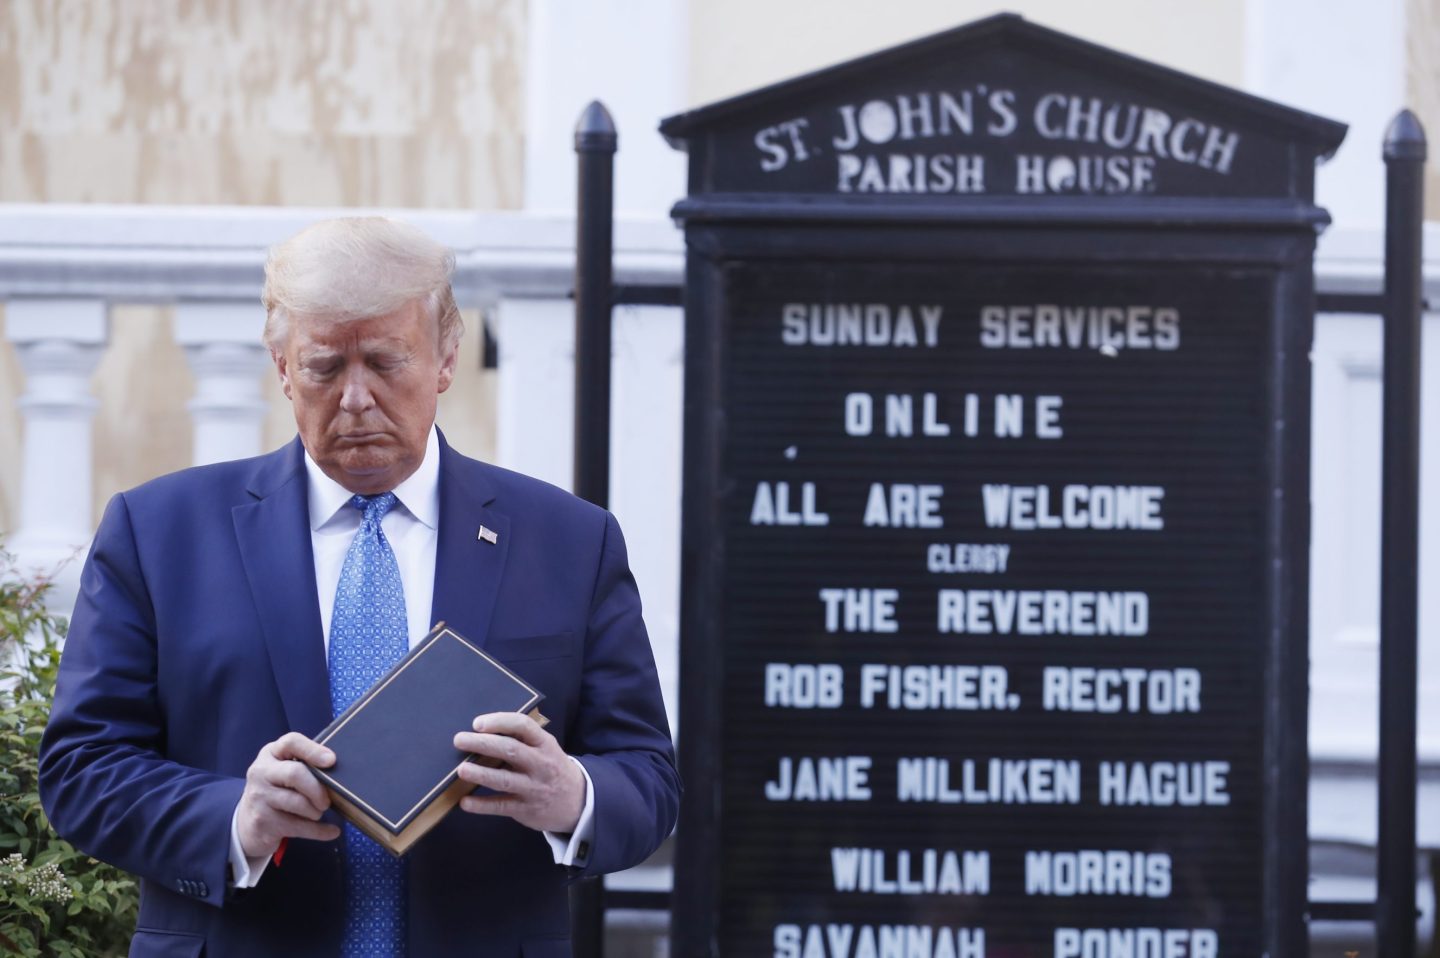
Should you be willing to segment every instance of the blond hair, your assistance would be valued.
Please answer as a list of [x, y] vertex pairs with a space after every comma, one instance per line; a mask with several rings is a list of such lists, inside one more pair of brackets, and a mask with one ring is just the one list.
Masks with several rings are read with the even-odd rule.
[[266, 262], [262, 303], [267, 312], [262, 341], [272, 350], [283, 349], [292, 316], [323, 316], [329, 319], [366, 319], [390, 314], [417, 300], [437, 319], [442, 356], [456, 347], [464, 329], [450, 284], [456, 259], [451, 251], [409, 224], [379, 216], [337, 218], [318, 222], [270, 249]]

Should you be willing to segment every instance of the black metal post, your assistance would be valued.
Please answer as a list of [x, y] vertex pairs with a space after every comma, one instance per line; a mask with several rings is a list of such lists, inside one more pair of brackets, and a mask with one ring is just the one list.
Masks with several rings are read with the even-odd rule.
[[593, 100], [580, 117], [575, 134], [575, 150], [578, 155], [578, 190], [575, 289], [576, 324], [575, 329], [574, 466], [575, 494], [601, 506], [608, 506], [610, 413], [613, 216], [613, 165], [618, 139], [612, 117], [602, 103]]
[[1378, 954], [1398, 958], [1414, 957], [1416, 946], [1417, 663], [1420, 333], [1422, 302], [1423, 175], [1427, 149], [1423, 128], [1413, 113], [1405, 109], [1394, 118], [1387, 131], [1383, 154], [1387, 169], [1386, 200], [1382, 511], [1379, 788], [1377, 934]]
[[[609, 485], [613, 212], [613, 165], [618, 139], [613, 120], [603, 104], [593, 100], [581, 115], [575, 131], [575, 150], [578, 155], [578, 172], [575, 301], [574, 494], [603, 507], [608, 506]], [[578, 958], [604, 958], [604, 890], [602, 878], [576, 883], [571, 892], [574, 955]]]

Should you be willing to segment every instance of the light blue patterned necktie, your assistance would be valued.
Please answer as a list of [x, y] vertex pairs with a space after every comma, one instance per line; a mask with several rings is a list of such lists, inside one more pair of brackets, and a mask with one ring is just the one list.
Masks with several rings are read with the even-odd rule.
[[[374, 496], [353, 496], [349, 504], [363, 511], [363, 518], [344, 560], [335, 597], [328, 651], [332, 714], [338, 716], [408, 651], [408, 631], [404, 593], [396, 557], [382, 530], [381, 520], [397, 501], [393, 492]], [[345, 884], [345, 937], [341, 953], [344, 958], [403, 958], [406, 954], [406, 865], [347, 822], [343, 831], [347, 860]]]

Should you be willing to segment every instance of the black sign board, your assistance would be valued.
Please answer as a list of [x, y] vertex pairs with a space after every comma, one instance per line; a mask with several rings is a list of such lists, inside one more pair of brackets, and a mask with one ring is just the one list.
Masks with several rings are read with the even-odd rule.
[[1304, 951], [1309, 348], [1313, 307], [1314, 163], [1337, 148], [1345, 128], [1054, 33], [1007, 14], [665, 121], [662, 132], [691, 152], [690, 196], [676, 207], [688, 242], [681, 746], [687, 793], [679, 837], [673, 941], [678, 954], [810, 958], [1018, 955], [1064, 958], [1297, 955]]

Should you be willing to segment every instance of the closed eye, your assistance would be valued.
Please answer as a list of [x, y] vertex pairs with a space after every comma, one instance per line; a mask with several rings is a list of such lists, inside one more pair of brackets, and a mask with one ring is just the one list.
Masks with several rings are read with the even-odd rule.
[[318, 357], [304, 362], [304, 371], [313, 378], [322, 379], [330, 378], [339, 372], [343, 365], [343, 360], [339, 357]]
[[368, 355], [366, 361], [368, 366], [377, 372], [386, 373], [401, 369], [409, 365], [411, 358], [408, 354], [379, 353]]

